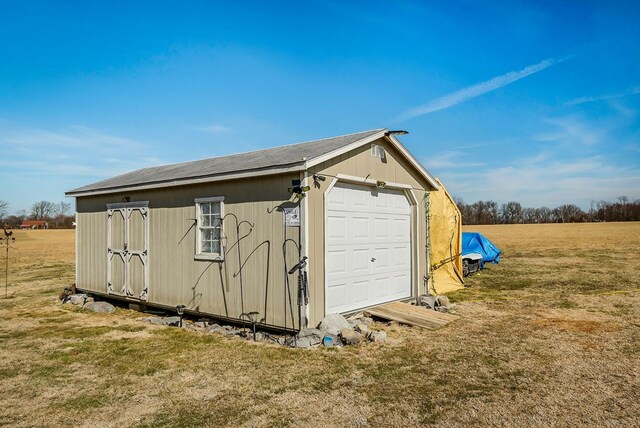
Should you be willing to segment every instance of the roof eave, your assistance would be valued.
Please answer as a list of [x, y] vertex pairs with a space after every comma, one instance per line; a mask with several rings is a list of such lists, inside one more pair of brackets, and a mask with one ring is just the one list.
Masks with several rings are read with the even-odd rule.
[[205, 183], [254, 177], [258, 172], [262, 175], [270, 175], [281, 174], [291, 172], [299, 172], [305, 170], [304, 164], [295, 164], [291, 166], [284, 166], [272, 167], [261, 169], [254, 169], [247, 171], [228, 173], [204, 177], [183, 179], [164, 181], [147, 184], [134, 185], [88, 190], [84, 191], [79, 189], [65, 192], [65, 197], [80, 197], [145, 190]]

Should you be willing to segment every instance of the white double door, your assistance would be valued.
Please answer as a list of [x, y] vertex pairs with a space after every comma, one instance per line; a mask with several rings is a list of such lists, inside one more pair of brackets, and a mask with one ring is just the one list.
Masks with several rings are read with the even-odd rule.
[[403, 192], [343, 183], [337, 183], [329, 192], [326, 199], [327, 208], [326, 229], [326, 313], [344, 313], [379, 304], [408, 297], [412, 295], [411, 272], [411, 206]]

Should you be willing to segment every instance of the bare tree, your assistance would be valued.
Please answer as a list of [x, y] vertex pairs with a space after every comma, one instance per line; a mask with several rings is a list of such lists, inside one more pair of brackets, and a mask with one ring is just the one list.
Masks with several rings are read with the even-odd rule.
[[580, 221], [584, 214], [582, 210], [577, 206], [573, 204], [565, 204], [558, 207], [554, 210], [558, 220], [563, 223], [573, 222]]
[[56, 209], [56, 213], [58, 217], [62, 217], [66, 216], [69, 211], [72, 205], [68, 202], [62, 201], [57, 204]]
[[553, 221], [553, 218], [552, 211], [550, 208], [543, 206], [544, 207], [537, 208], [536, 211], [536, 215], [539, 223], [549, 223]]
[[539, 223], [539, 220], [537, 214], [537, 210], [534, 208], [530, 208], [526, 207], [528, 208], [523, 208], [522, 212], [523, 222], [528, 224]]
[[46, 201], [41, 201], [33, 204], [32, 208], [31, 217], [36, 220], [42, 220], [49, 219], [56, 214], [56, 204], [52, 202]]
[[0, 220], [1, 220], [8, 214], [8, 210], [9, 204], [7, 201], [1, 200], [0, 201]]
[[523, 209], [520, 203], [512, 201], [502, 205], [502, 219], [503, 223], [509, 224], [522, 223], [523, 218], [522, 217], [523, 213]]

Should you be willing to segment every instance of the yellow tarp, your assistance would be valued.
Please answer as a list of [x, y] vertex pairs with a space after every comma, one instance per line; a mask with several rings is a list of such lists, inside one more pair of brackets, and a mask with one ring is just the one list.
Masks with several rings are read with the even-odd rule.
[[445, 293], [463, 288], [462, 271], [462, 228], [461, 213], [443, 184], [436, 177], [436, 180], [440, 186], [440, 191], [429, 192], [430, 212], [429, 222], [431, 248], [430, 253], [431, 277], [428, 283], [430, 294], [440, 294]]

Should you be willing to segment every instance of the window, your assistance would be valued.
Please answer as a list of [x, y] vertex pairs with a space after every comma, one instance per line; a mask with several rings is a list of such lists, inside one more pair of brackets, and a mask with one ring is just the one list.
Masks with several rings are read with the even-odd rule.
[[373, 157], [377, 157], [384, 160], [385, 158], [385, 152], [384, 147], [380, 145], [372, 144], [371, 147], [371, 154]]
[[223, 208], [223, 197], [213, 197], [211, 198], [199, 198], [195, 200], [196, 206], [196, 223], [197, 228], [196, 237], [196, 258], [205, 259], [222, 259], [223, 255], [221, 249], [222, 226]]

